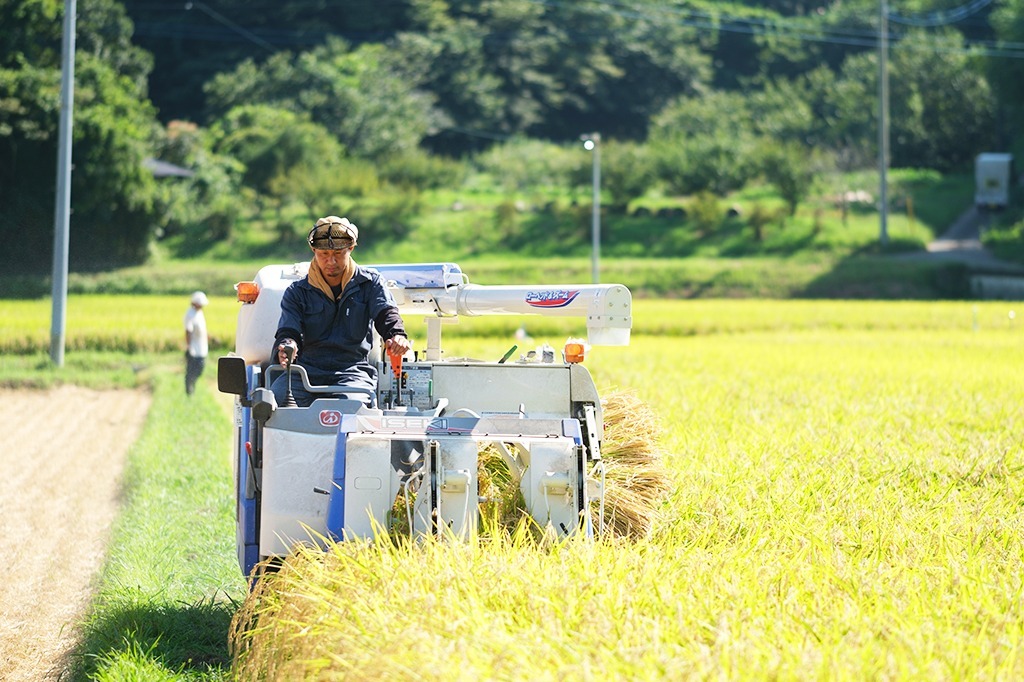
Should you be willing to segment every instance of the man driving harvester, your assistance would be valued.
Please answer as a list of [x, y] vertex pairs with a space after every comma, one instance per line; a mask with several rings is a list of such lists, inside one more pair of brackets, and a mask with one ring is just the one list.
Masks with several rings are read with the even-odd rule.
[[[389, 355], [401, 357], [412, 347], [396, 304], [377, 270], [358, 266], [350, 256], [358, 241], [358, 228], [346, 218], [328, 216], [318, 220], [306, 238], [314, 254], [307, 277], [293, 283], [284, 291], [272, 357], [287, 368], [292, 362], [305, 368], [311, 384], [359, 387], [373, 391], [377, 386], [377, 370], [368, 360], [374, 327], [383, 340], [384, 349]], [[285, 405], [288, 393], [288, 372], [274, 380], [271, 388], [279, 405]], [[301, 382], [292, 382], [292, 395], [299, 406], [308, 406], [317, 396], [304, 389]], [[344, 397], [366, 400], [369, 396], [359, 391]]]

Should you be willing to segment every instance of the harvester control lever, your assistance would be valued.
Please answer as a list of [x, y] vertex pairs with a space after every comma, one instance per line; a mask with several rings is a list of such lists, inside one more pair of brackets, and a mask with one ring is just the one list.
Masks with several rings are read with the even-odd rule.
[[389, 354], [391, 366], [394, 375], [397, 394], [397, 399], [396, 404], [400, 406], [402, 405], [402, 354]]
[[296, 349], [291, 343], [281, 346], [286, 356], [287, 388], [285, 403], [284, 407], [297, 407], [297, 403], [292, 392], [292, 376], [291, 365], [293, 361]]

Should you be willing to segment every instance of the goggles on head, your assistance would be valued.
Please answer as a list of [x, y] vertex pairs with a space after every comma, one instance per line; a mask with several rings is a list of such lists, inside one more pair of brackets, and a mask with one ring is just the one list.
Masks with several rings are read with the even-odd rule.
[[329, 250], [346, 249], [355, 246], [358, 238], [358, 228], [347, 219], [330, 216], [319, 220], [309, 232], [307, 240], [312, 249]]

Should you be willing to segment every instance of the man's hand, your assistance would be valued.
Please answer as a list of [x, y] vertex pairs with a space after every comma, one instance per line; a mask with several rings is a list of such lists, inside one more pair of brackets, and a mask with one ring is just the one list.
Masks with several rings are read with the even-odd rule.
[[286, 353], [285, 348], [292, 348], [292, 362], [297, 357], [298, 351], [297, 343], [293, 339], [286, 338], [278, 345], [277, 356], [278, 364], [288, 368], [290, 363]]
[[385, 341], [385, 350], [389, 355], [403, 357], [412, 347], [412, 343], [409, 339], [402, 335], [397, 335]]

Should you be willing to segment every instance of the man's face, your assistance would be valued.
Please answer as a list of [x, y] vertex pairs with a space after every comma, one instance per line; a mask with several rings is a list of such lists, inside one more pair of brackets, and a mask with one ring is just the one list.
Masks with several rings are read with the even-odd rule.
[[322, 273], [327, 277], [331, 278], [340, 277], [347, 268], [349, 261], [352, 247], [333, 250], [319, 249], [314, 249], [314, 255]]

